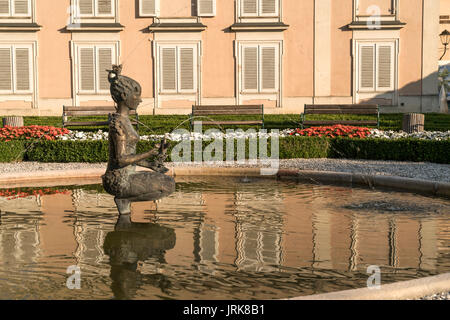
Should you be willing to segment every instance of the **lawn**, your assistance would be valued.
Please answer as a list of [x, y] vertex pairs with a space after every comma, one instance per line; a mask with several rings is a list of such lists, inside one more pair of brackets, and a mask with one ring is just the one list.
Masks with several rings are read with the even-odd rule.
[[[141, 135], [148, 134], [161, 134], [172, 131], [177, 128], [190, 129], [189, 118], [187, 115], [157, 115], [153, 116], [149, 116], [140, 116], [140, 121], [144, 124], [140, 126], [139, 132]], [[280, 115], [265, 115], [265, 129], [280, 129], [295, 128], [299, 127], [300, 118], [300, 114], [284, 114]], [[450, 115], [433, 113], [425, 115], [425, 130], [430, 131], [445, 131], [450, 130]], [[393, 130], [397, 131], [401, 130], [402, 114], [381, 114], [380, 129], [385, 130]], [[62, 126], [61, 117], [24, 117], [24, 123], [26, 126], [31, 125], [46, 125], [58, 127]], [[370, 119], [370, 116], [347, 115], [309, 115], [308, 120], [335, 119], [345, 119], [349, 120], [358, 119]], [[256, 119], [252, 116], [214, 116], [215, 120], [227, 119], [228, 120], [237, 120]], [[107, 130], [107, 127], [100, 127], [71, 127], [70, 129], [74, 130], [95, 131], [100, 129]], [[220, 129], [237, 128], [247, 129], [252, 126], [223, 126], [221, 127], [215, 126]], [[85, 117], [84, 120], [105, 119], [105, 117]], [[212, 126], [205, 126], [206, 130]]]

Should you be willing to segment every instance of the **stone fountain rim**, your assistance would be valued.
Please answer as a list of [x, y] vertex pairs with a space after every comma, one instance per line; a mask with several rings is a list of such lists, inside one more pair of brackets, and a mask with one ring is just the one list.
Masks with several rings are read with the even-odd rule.
[[[375, 175], [343, 172], [317, 171], [294, 169], [280, 169], [275, 176], [261, 175], [261, 168], [238, 168], [216, 167], [174, 167], [169, 169], [168, 175], [176, 177], [189, 176], [241, 176], [267, 178], [276, 178], [282, 180], [294, 180], [303, 182], [333, 184], [344, 185], [349, 187], [356, 186], [360, 186], [372, 188], [386, 188], [441, 197], [450, 198], [450, 183], [386, 175]], [[95, 183], [99, 183], [101, 177], [105, 171], [104, 169], [79, 169], [77, 170], [62, 170], [35, 172], [3, 174], [0, 175], [0, 188], [6, 188], [28, 186], [39, 186], [44, 183], [48, 186], [54, 186]]]
[[[239, 176], [271, 178], [294, 180], [306, 182], [316, 182], [349, 186], [363, 186], [371, 188], [387, 188], [410, 192], [415, 192], [430, 195], [450, 198], [450, 183], [432, 181], [394, 176], [356, 174], [345, 172], [316, 171], [293, 169], [280, 169], [276, 175], [270, 176], [262, 176], [260, 168], [236, 168], [186, 167], [174, 167], [169, 169], [168, 174], [175, 177], [192, 176]], [[450, 272], [440, 275], [382, 285], [380, 290], [365, 288], [357, 289], [314, 295], [297, 297], [287, 300], [396, 300], [415, 299], [450, 290]], [[81, 169], [79, 170], [60, 170], [28, 173], [0, 174], [0, 188], [27, 186], [38, 186], [44, 183], [48, 186], [55, 186], [81, 184], [99, 183], [105, 169]]]

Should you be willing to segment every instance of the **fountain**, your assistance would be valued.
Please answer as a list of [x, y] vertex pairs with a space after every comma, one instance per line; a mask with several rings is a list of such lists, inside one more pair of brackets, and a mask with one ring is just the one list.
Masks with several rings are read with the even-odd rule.
[[[137, 201], [157, 200], [169, 195], [175, 190], [175, 182], [173, 178], [164, 174], [169, 170], [163, 165], [167, 157], [166, 152], [168, 146], [165, 139], [153, 149], [141, 154], [136, 154], [136, 146], [139, 140], [139, 135], [134, 129], [129, 118], [130, 110], [135, 110], [142, 101], [141, 96], [142, 89], [138, 82], [128, 77], [121, 75], [122, 65], [116, 65], [109, 71], [108, 78], [110, 85], [111, 96], [117, 105], [117, 112], [110, 115], [109, 132], [109, 158], [106, 173], [102, 176], [103, 186], [108, 193], [115, 196], [115, 201], [120, 214], [130, 214], [130, 202]], [[136, 172], [136, 166], [148, 168], [154, 171]], [[147, 159], [154, 157], [153, 162]]]

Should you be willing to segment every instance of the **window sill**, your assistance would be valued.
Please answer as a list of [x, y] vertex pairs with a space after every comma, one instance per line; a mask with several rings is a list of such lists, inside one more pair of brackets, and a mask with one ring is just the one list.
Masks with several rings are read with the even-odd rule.
[[66, 26], [66, 30], [68, 31], [75, 32], [80, 32], [99, 31], [114, 32], [118, 32], [124, 30], [125, 27], [119, 23], [81, 23], [79, 24], [74, 24]]
[[348, 29], [353, 30], [398, 30], [403, 28], [403, 27], [407, 24], [402, 22], [397, 20], [398, 21], [380, 21], [380, 25], [374, 25], [367, 22], [369, 21], [355, 21], [347, 25]]
[[148, 30], [152, 32], [200, 32], [204, 31], [207, 27], [201, 23], [197, 22], [198, 23], [154, 23], [148, 27]]
[[251, 22], [253, 23], [236, 23], [234, 24], [230, 27], [231, 31], [237, 32], [248, 31], [283, 31], [288, 29], [289, 25], [284, 24], [283, 22], [267, 23], [255, 22]]
[[21, 32], [25, 31], [36, 32], [41, 30], [42, 28], [43, 27], [35, 23], [0, 23], [0, 31], [3, 32], [15, 32], [19, 31]]

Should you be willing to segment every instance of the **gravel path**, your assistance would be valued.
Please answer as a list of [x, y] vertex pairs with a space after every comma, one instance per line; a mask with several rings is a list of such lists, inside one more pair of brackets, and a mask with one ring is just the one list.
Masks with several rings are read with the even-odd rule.
[[450, 300], [450, 292], [443, 292], [445, 293], [436, 294], [418, 299], [419, 300]]
[[[436, 181], [450, 182], [450, 165], [440, 164], [407, 162], [379, 161], [330, 159], [292, 159], [288, 160], [280, 160], [280, 168], [286, 169], [291, 168], [307, 170], [346, 172], [376, 175], [389, 175], [413, 178]], [[94, 164], [82, 163], [50, 163], [28, 162], [21, 162], [17, 163], [0, 163], [0, 175], [5, 174], [61, 170], [94, 169], [106, 169], [106, 163], [98, 163]], [[190, 166], [225, 167], [251, 167], [258, 166], [246, 163], [242, 164], [234, 163], [230, 165], [225, 162], [220, 164], [204, 163], [167, 163], [168, 167]]]

